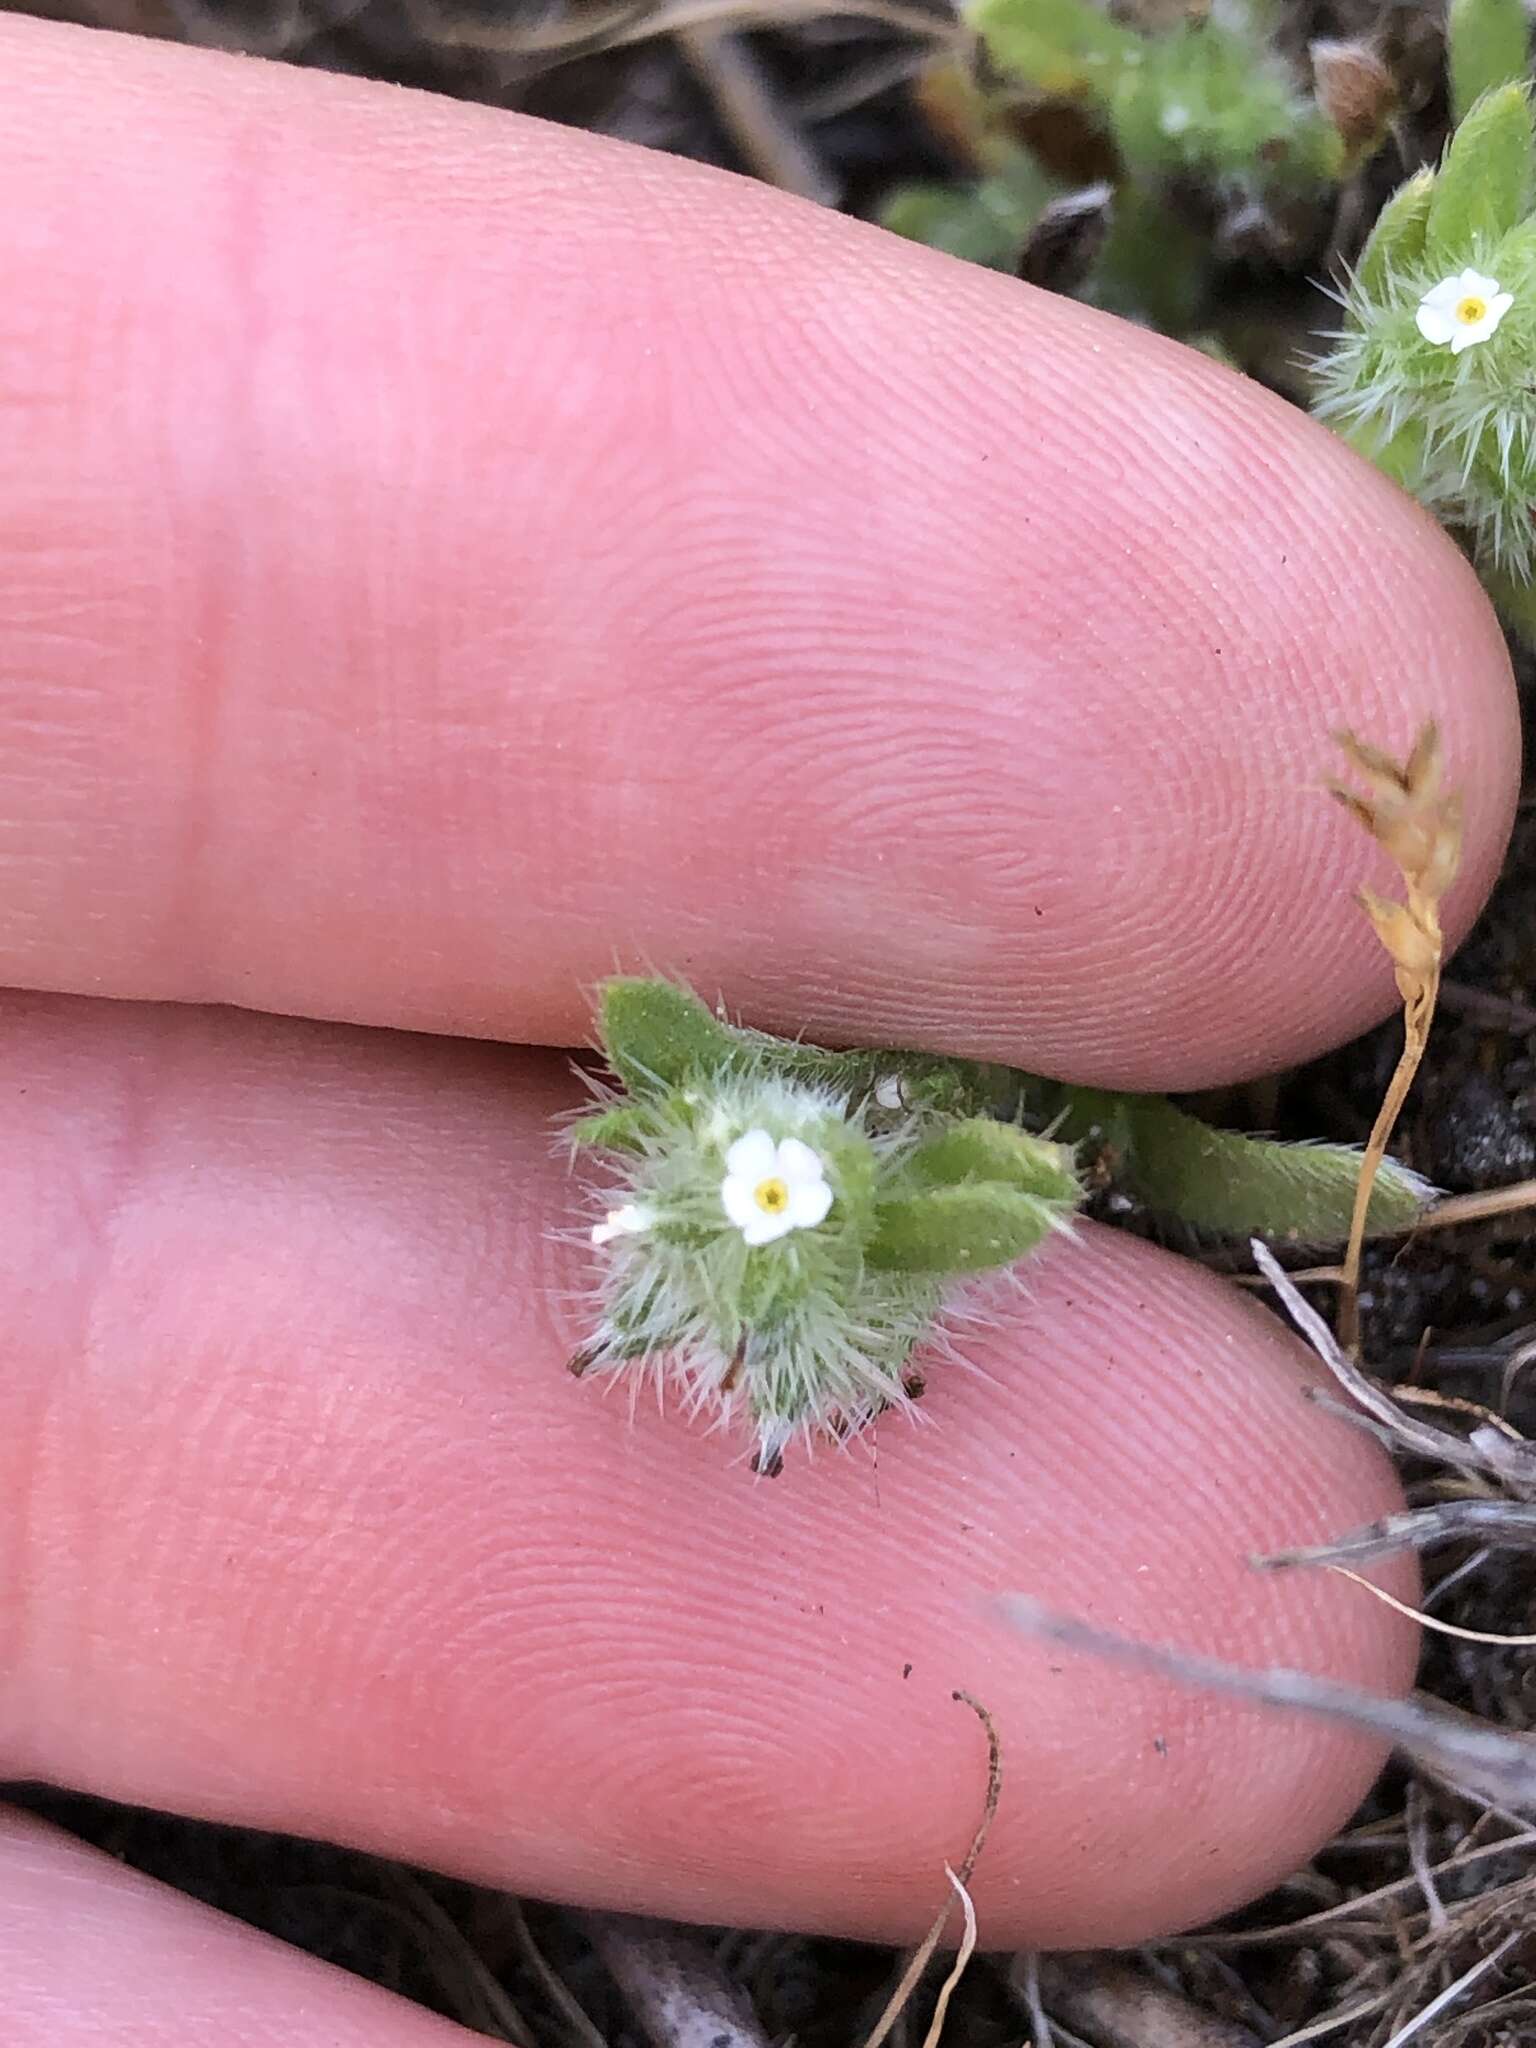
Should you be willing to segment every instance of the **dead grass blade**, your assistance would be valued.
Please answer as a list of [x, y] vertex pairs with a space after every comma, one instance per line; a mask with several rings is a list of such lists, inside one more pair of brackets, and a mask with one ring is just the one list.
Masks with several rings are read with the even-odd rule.
[[1467, 1795], [1515, 1813], [1536, 1813], [1536, 1737], [1500, 1731], [1426, 1699], [1391, 1700], [1333, 1680], [1285, 1668], [1252, 1671], [1170, 1646], [1142, 1644], [1052, 1612], [1025, 1596], [1009, 1595], [1000, 1602], [1003, 1612], [1022, 1633], [1190, 1685], [1348, 1725], [1388, 1742]]
[[963, 1933], [953, 1966], [940, 1988], [928, 2030], [924, 2038], [923, 2048], [937, 2048], [952, 1993], [962, 1977], [975, 1950], [977, 1938], [977, 1920], [973, 1901], [967, 1887], [947, 1864], [944, 1873], [957, 1894], [963, 1914]]
[[1302, 1336], [1356, 1405], [1379, 1427], [1389, 1445], [1470, 1473], [1483, 1473], [1495, 1468], [1476, 1431], [1469, 1439], [1418, 1421], [1395, 1402], [1350, 1358], [1321, 1315], [1308, 1303], [1262, 1241], [1254, 1239], [1250, 1248], [1260, 1272], [1279, 1298]]
[[1438, 729], [1427, 722], [1403, 764], [1345, 731], [1334, 736], [1367, 794], [1336, 781], [1327, 787], [1396, 863], [1405, 885], [1406, 902], [1394, 902], [1362, 887], [1357, 898], [1393, 963], [1404, 1010], [1404, 1044], [1365, 1148], [1356, 1195], [1339, 1302], [1339, 1340], [1348, 1352], [1357, 1349], [1359, 1332], [1358, 1283], [1371, 1192], [1394, 1127], [1425, 1051], [1438, 994], [1443, 951], [1440, 902], [1455, 877], [1460, 855], [1462, 820], [1459, 795], [1445, 791]]
[[1404, 1617], [1433, 1632], [1460, 1640], [1498, 1647], [1536, 1647], [1536, 1634], [1511, 1634], [1480, 1631], [1444, 1621], [1406, 1603], [1358, 1573], [1342, 1565], [1330, 1564], [1326, 1569], [1355, 1584]]
[[1403, 2048], [1427, 2026], [1461, 1998], [1479, 1979], [1493, 1969], [1508, 1950], [1523, 1938], [1523, 1930], [1516, 1930], [1445, 1988], [1405, 2025], [1392, 2035], [1384, 2048]]
[[1346, 1560], [1361, 1562], [1383, 1557], [1404, 1549], [1425, 1550], [1452, 1540], [1470, 1540], [1486, 1546], [1506, 1548], [1536, 1548], [1536, 1504], [1479, 1499], [1450, 1501], [1389, 1516], [1326, 1544], [1302, 1547], [1251, 1559], [1257, 1569], [1283, 1569], [1297, 1566], [1338, 1564]]

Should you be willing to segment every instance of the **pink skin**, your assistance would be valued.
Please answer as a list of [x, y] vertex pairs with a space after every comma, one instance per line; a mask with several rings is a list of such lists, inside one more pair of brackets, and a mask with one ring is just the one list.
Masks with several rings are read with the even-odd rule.
[[6, 1928], [5, 2048], [191, 2048], [191, 2044], [218, 2043], [220, 2048], [446, 2048], [468, 2048], [484, 2039], [357, 1979], [325, 1966], [83, 1848], [31, 1819], [0, 1815], [0, 1911]]
[[[767, 1024], [997, 1055], [1093, 1081], [1186, 1085], [1279, 1065], [1383, 1013], [1392, 986], [1349, 892], [1379, 872], [1354, 826], [1315, 792], [1337, 723], [1399, 748], [1435, 712], [1470, 813], [1459, 930], [1498, 867], [1518, 766], [1503, 645], [1469, 574], [1427, 521], [1319, 430], [1183, 351], [741, 183], [481, 110], [11, 18], [0, 23], [7, 291], [0, 314], [0, 973], [18, 988], [0, 1018], [0, 1770], [358, 1842], [552, 1896], [905, 1939], [930, 1916], [977, 1814], [983, 1750], [954, 1686], [985, 1698], [1008, 1746], [1008, 1792], [976, 1890], [988, 1944], [1120, 1941], [1216, 1912], [1299, 1862], [1349, 1809], [1377, 1760], [1356, 1741], [1031, 1648], [993, 1619], [986, 1596], [1013, 1587], [1138, 1634], [1393, 1687], [1411, 1674], [1412, 1632], [1347, 1584], [1249, 1574], [1247, 1553], [1335, 1532], [1391, 1508], [1395, 1482], [1366, 1440], [1302, 1399], [1303, 1355], [1271, 1318], [1190, 1266], [1102, 1232], [1053, 1249], [965, 1346], [980, 1371], [934, 1371], [926, 1427], [755, 1486], [724, 1443], [569, 1382], [581, 1206], [549, 1148], [549, 1115], [574, 1097], [558, 1057], [220, 1012], [60, 998], [134, 996], [559, 1044], [587, 1031], [586, 986], [617, 962], [673, 968]], [[180, 1951], [186, 1909], [100, 1872], [100, 1938]], [[269, 2010], [303, 1998], [295, 1963], [223, 1934], [198, 1954]], [[72, 1951], [42, 1916], [29, 1923], [44, 1998]], [[123, 1995], [113, 2042], [166, 2039], [164, 2015]], [[55, 1989], [49, 2042], [91, 2041], [95, 2018]], [[372, 2040], [446, 2038], [406, 2014]]]
[[0, 1388], [1, 1587], [10, 1589], [0, 1688], [9, 1770], [204, 1813], [337, 1837], [548, 1894], [703, 1917], [907, 1937], [933, 1910], [943, 1863], [963, 1853], [984, 1783], [979, 1730], [950, 1694], [963, 1685], [991, 1706], [1008, 1750], [1007, 1796], [975, 1892], [993, 1937], [1065, 1945], [1136, 1938], [1212, 1912], [1305, 1857], [1376, 1762], [1361, 1744], [1023, 1645], [986, 1606], [1010, 1588], [1133, 1633], [1261, 1661], [1406, 1682], [1412, 1634], [1354, 1588], [1320, 1576], [1255, 1577], [1245, 1559], [1389, 1510], [1397, 1496], [1369, 1440], [1306, 1404], [1285, 1332], [1233, 1289], [1134, 1241], [1091, 1229], [989, 1292], [990, 1324], [964, 1337], [974, 1371], [934, 1369], [923, 1428], [882, 1428], [877, 1456], [828, 1453], [755, 1485], [729, 1442], [575, 1384], [560, 1370], [579, 1333], [581, 1199], [550, 1146], [549, 1119], [572, 1093], [552, 1056], [187, 1010], [16, 998], [0, 1035], [0, 1234], [30, 1295]]
[[15, 21], [5, 24], [8, 386], [0, 459], [1, 976], [26, 987], [221, 1002], [355, 1021], [567, 1043], [587, 1030], [586, 987], [618, 962], [677, 970], [771, 1026], [885, 1042], [934, 1042], [1123, 1086], [1202, 1084], [1311, 1053], [1385, 1011], [1393, 989], [1349, 896], [1371, 865], [1354, 824], [1315, 793], [1339, 723], [1401, 748], [1432, 709], [1473, 799], [1460, 925], [1495, 871], [1513, 803], [1519, 746], [1502, 644], [1471, 575], [1423, 518], [1330, 437], [1196, 355], [745, 183], [526, 122], [321, 77]]

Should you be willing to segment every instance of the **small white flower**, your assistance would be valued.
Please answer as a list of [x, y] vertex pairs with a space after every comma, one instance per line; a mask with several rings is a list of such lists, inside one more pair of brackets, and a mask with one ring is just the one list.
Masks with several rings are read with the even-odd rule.
[[1423, 296], [1416, 313], [1416, 323], [1421, 334], [1433, 344], [1450, 347], [1453, 354], [1460, 354], [1465, 348], [1491, 337], [1513, 302], [1513, 294], [1500, 290], [1497, 280], [1467, 268], [1457, 275], [1447, 278]]
[[761, 1128], [749, 1131], [733, 1143], [726, 1154], [727, 1175], [721, 1185], [721, 1199], [726, 1214], [749, 1246], [763, 1245], [797, 1229], [811, 1228], [823, 1222], [832, 1204], [834, 1194], [826, 1179], [823, 1161], [811, 1147], [792, 1137], [776, 1142]]
[[1162, 111], [1159, 118], [1159, 126], [1162, 133], [1170, 138], [1174, 138], [1184, 133], [1190, 126], [1192, 118], [1189, 108], [1179, 103], [1169, 103]]
[[879, 1106], [888, 1110], [901, 1110], [904, 1106], [904, 1094], [901, 1076], [895, 1072], [879, 1077], [873, 1089], [874, 1100]]
[[591, 1241], [595, 1247], [604, 1245], [621, 1236], [639, 1234], [649, 1229], [654, 1219], [651, 1211], [638, 1204], [629, 1203], [608, 1211], [604, 1221], [591, 1229]]

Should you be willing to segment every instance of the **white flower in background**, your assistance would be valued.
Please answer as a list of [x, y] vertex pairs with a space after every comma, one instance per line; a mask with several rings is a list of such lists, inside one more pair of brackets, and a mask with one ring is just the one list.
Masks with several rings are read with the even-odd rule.
[[602, 1246], [621, 1236], [641, 1234], [650, 1228], [654, 1219], [651, 1211], [640, 1205], [631, 1203], [608, 1211], [604, 1221], [591, 1229], [591, 1241], [594, 1246]]
[[823, 1221], [832, 1205], [833, 1192], [826, 1179], [823, 1160], [812, 1148], [796, 1138], [787, 1138], [776, 1143], [767, 1131], [755, 1128], [733, 1142], [726, 1155], [727, 1174], [721, 1185], [721, 1199], [726, 1214], [749, 1246], [761, 1246], [797, 1229], [812, 1228]]
[[1415, 317], [1420, 333], [1433, 344], [1450, 347], [1454, 355], [1492, 335], [1513, 302], [1513, 294], [1500, 290], [1497, 280], [1467, 268], [1457, 275], [1447, 278], [1422, 297]]

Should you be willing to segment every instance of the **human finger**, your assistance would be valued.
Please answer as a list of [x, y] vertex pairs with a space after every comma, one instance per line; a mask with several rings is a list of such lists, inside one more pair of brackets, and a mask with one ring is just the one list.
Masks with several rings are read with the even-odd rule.
[[11, 2048], [188, 2048], [188, 2044], [220, 2042], [222, 2048], [289, 2048], [299, 2042], [332, 2048], [463, 2048], [483, 2038], [160, 1885], [25, 1814], [0, 1812], [0, 1917], [5, 1929], [5, 2039]]
[[833, 1039], [937, 1045], [1115, 1086], [1196, 1086], [1295, 1061], [1385, 1012], [1393, 980], [1350, 898], [1375, 871], [1355, 825], [1318, 793], [1339, 724], [1400, 749], [1433, 713], [1468, 801], [1467, 857], [1449, 923], [1462, 931], [1495, 874], [1514, 804], [1519, 738], [1503, 641], [1468, 569], [1427, 518], [1325, 432], [1189, 350], [740, 180], [538, 123], [349, 80], [12, 18], [0, 23], [8, 88], [0, 512], [0, 980], [35, 988], [199, 1001], [557, 1044], [585, 1031], [584, 990], [617, 963], [674, 971], [765, 1025]]
[[1397, 1504], [1392, 1474], [1370, 1441], [1307, 1402], [1297, 1347], [1273, 1320], [1191, 1264], [1100, 1229], [1049, 1247], [959, 1340], [972, 1368], [935, 1366], [921, 1427], [881, 1426], [877, 1458], [829, 1453], [757, 1483], [719, 1437], [571, 1381], [562, 1364], [583, 1332], [570, 1302], [586, 1276], [577, 1198], [549, 1144], [549, 1115], [572, 1095], [559, 1063], [532, 1054], [217, 1013], [15, 998], [0, 1030], [0, 1319], [10, 1346], [0, 1392], [0, 1768], [139, 1802], [349, 1842], [541, 1895], [699, 1918], [905, 1940], [929, 1919], [982, 1808], [986, 1747], [957, 1687], [991, 1710], [1006, 1753], [1003, 1802], [975, 1889], [991, 1942], [1075, 1945], [1131, 1940], [1218, 1912], [1306, 1859], [1361, 1795], [1378, 1760], [1368, 1744], [1026, 1645], [994, 1617], [993, 1596], [1015, 1590], [1133, 1635], [1390, 1688], [1410, 1676], [1412, 1632], [1355, 1588], [1323, 1575], [1256, 1576], [1248, 1556], [1331, 1536]]

